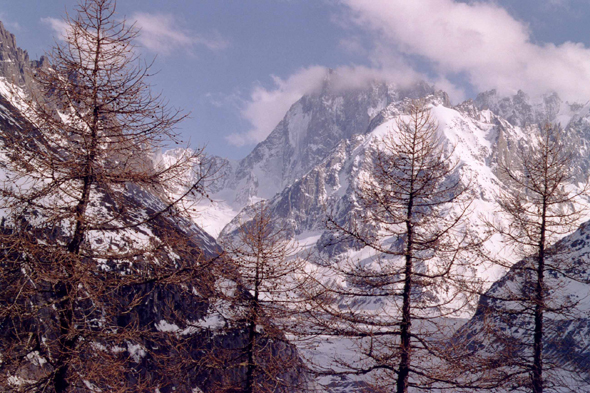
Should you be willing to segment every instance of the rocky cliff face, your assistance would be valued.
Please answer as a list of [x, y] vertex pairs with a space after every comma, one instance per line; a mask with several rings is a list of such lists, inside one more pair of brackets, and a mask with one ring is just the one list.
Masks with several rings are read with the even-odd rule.
[[43, 66], [47, 63], [44, 57], [39, 60], [31, 61], [27, 52], [23, 50], [16, 45], [16, 40], [15, 36], [6, 30], [0, 21], [0, 75], [8, 80], [7, 81], [18, 86], [31, 85], [31, 79], [28, 73], [34, 68]]
[[[563, 113], [563, 106], [569, 106], [569, 104], [563, 102], [556, 93], [543, 96], [540, 100], [533, 101], [524, 91], [519, 91], [513, 96], [509, 96], [505, 97], [499, 96], [496, 90], [493, 90], [478, 94], [474, 102], [479, 109], [488, 109], [509, 122], [513, 125], [522, 127], [542, 123], [547, 121], [554, 122], [558, 115]], [[567, 123], [562, 125], [566, 127]]]
[[251, 153], [237, 164], [234, 175], [226, 186], [235, 191], [234, 200], [240, 207], [259, 198], [269, 199], [318, 165], [327, 157], [336, 146], [356, 134], [363, 134], [370, 131], [371, 124], [390, 103], [401, 101], [406, 98], [416, 98], [435, 93], [432, 87], [424, 83], [419, 83], [407, 88], [377, 82], [365, 89], [346, 89], [335, 87], [329, 73], [320, 92], [305, 96], [293, 105], [279, 124], [266, 140], [257, 145]]

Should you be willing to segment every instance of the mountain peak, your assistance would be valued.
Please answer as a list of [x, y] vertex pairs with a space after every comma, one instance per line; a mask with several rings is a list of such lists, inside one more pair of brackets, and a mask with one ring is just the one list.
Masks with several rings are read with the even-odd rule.
[[[425, 82], [410, 83], [406, 85], [398, 85], [375, 80], [362, 85], [352, 84], [336, 71], [328, 71], [321, 89], [306, 95], [294, 103], [283, 119], [266, 139], [255, 147], [251, 153], [241, 161], [237, 169], [235, 187], [242, 202], [249, 200], [253, 197], [270, 198], [320, 163], [342, 140], [350, 139], [354, 134], [363, 134], [371, 131], [375, 121], [380, 119], [383, 112], [390, 104], [410, 99], [417, 99], [433, 96], [444, 105], [449, 103], [447, 95]], [[248, 190], [248, 195], [243, 195], [238, 189]]]
[[[513, 125], [523, 127], [527, 125], [556, 121], [561, 109], [563, 102], [557, 93], [553, 92], [539, 97], [531, 97], [520, 89], [513, 95], [502, 96], [494, 89], [488, 91], [478, 94], [474, 102], [480, 110], [489, 109], [509, 122]], [[567, 125], [563, 124], [564, 128]]]
[[29, 71], [32, 69], [45, 66], [47, 61], [46, 57], [42, 56], [39, 60], [31, 61], [27, 52], [17, 46], [15, 36], [6, 29], [0, 20], [0, 77], [4, 77], [9, 82], [21, 86], [25, 85], [30, 86], [30, 78]]

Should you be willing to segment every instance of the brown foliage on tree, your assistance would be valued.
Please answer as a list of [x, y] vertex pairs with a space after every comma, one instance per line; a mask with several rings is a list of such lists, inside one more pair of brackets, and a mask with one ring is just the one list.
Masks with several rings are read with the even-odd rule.
[[[495, 261], [511, 269], [508, 276], [512, 283], [484, 295], [485, 306], [480, 309], [484, 330], [470, 340], [486, 343], [487, 347], [469, 355], [464, 365], [465, 370], [471, 370], [466, 375], [479, 378], [481, 387], [507, 388], [513, 391], [540, 393], [548, 391], [577, 391], [575, 376], [585, 374], [568, 363], [568, 352], [572, 351], [558, 339], [561, 335], [554, 320], [578, 318], [574, 314], [577, 302], [560, 295], [564, 280], [581, 280], [575, 261], [567, 256], [571, 249], [557, 240], [576, 230], [586, 209], [581, 198], [587, 192], [588, 184], [574, 187], [572, 152], [563, 144], [561, 126], [546, 123], [540, 127], [540, 133], [531, 147], [522, 149], [515, 163], [500, 162], [500, 171], [510, 190], [499, 197], [500, 220], [489, 220], [490, 228], [502, 235], [508, 245], [525, 260], [513, 265], [507, 262]], [[564, 372], [575, 379], [563, 382]], [[548, 350], [544, 348], [549, 342], [552, 348]]]
[[234, 234], [229, 236], [222, 243], [235, 274], [237, 274], [236, 282], [240, 282], [248, 292], [247, 296], [230, 292], [228, 299], [234, 308], [233, 321], [244, 321], [247, 329], [247, 339], [242, 348], [234, 348], [235, 356], [244, 359], [245, 381], [242, 391], [246, 393], [305, 391], [307, 382], [306, 369], [293, 346], [287, 340], [286, 336], [297, 314], [297, 304], [301, 302], [300, 287], [306, 283], [300, 280], [305, 261], [297, 255], [300, 250], [294, 242], [289, 241], [284, 230], [273, 221], [270, 208], [263, 201], [253, 207], [253, 218], [240, 226]]
[[409, 104], [407, 114], [399, 117], [397, 127], [377, 142], [369, 175], [361, 179], [355, 196], [358, 203], [354, 217], [350, 222], [340, 223], [329, 217], [328, 226], [336, 236], [335, 241], [346, 241], [375, 251], [374, 258], [361, 262], [343, 261], [331, 267], [333, 273], [344, 278], [347, 285], [331, 285], [319, 280], [312, 298], [321, 300], [317, 309], [312, 311], [320, 333], [350, 338], [358, 347], [359, 358], [353, 362], [340, 360], [340, 368], [344, 373], [372, 375], [374, 385], [385, 391], [407, 392], [410, 387], [428, 389], [438, 383], [447, 386], [452, 382], [440, 372], [440, 362], [445, 356], [444, 344], [451, 330], [445, 324], [445, 318], [459, 315], [470, 304], [467, 286], [472, 284], [469, 263], [472, 259], [468, 251], [476, 249], [478, 242], [469, 234], [466, 215], [470, 206], [469, 183], [459, 175], [458, 163], [452, 158], [452, 149], [445, 148], [439, 137], [437, 124], [423, 103], [414, 101]]
[[[196, 320], [203, 314], [212, 279], [197, 244], [190, 240], [191, 230], [177, 203], [190, 194], [202, 195], [210, 175], [201, 151], [187, 154], [171, 166], [165, 166], [150, 158], [166, 143], [177, 138], [173, 128], [184, 117], [179, 112], [169, 109], [159, 96], [152, 94], [147, 81], [151, 68], [138, 58], [132, 42], [138, 31], [116, 16], [114, 0], [82, 0], [74, 16], [66, 18], [67, 30], [64, 43], [57, 45], [50, 57], [49, 66], [38, 71], [36, 79], [40, 94], [34, 94], [15, 127], [3, 130], [1, 136], [6, 175], [1, 187], [3, 216], [0, 237], [0, 330], [0, 391], [57, 392], [106, 390], [116, 392], [166, 390], [187, 377], [188, 370], [200, 368], [198, 359], [179, 357], [187, 352], [180, 344], [187, 339], [176, 332], [157, 328], [160, 320], [146, 320], [156, 306], [160, 309], [159, 317], [174, 320], [179, 303], [191, 305], [184, 318]], [[171, 198], [169, 190], [182, 185], [187, 191], [178, 198]], [[185, 186], [188, 172], [193, 183]], [[172, 292], [177, 293], [172, 300], [167, 295]]]

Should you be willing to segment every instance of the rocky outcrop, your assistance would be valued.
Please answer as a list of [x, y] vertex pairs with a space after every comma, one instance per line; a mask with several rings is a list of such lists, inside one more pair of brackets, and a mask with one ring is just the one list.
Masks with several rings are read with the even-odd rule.
[[[558, 115], [561, 111], [562, 104], [570, 105], [563, 102], [556, 93], [548, 94], [540, 99], [534, 100], [524, 92], [519, 90], [514, 96], [500, 96], [495, 89], [489, 91], [478, 94], [474, 102], [477, 107], [482, 110], [489, 109], [497, 115], [505, 119], [513, 125], [523, 127], [536, 124], [555, 121]], [[568, 124], [562, 124], [564, 128]]]
[[0, 76], [6, 78], [8, 82], [20, 86], [30, 86], [32, 83], [30, 74], [30, 70], [38, 67], [42, 67], [46, 65], [46, 58], [42, 56], [40, 60], [31, 61], [27, 52], [17, 46], [15, 36], [6, 30], [0, 21]]
[[339, 88], [334, 80], [338, 78], [329, 72], [322, 88], [318, 92], [304, 96], [292, 106], [283, 119], [266, 139], [257, 145], [251, 153], [237, 164], [233, 177], [226, 185], [234, 191], [234, 202], [241, 206], [260, 198], [268, 199], [296, 181], [322, 162], [341, 141], [352, 138], [356, 134], [364, 134], [370, 132], [375, 125], [383, 121], [381, 112], [391, 104], [409, 98], [418, 98], [433, 94], [440, 95], [442, 103], [448, 105], [448, 97], [445, 93], [436, 91], [432, 86], [422, 82], [403, 87], [376, 81], [365, 88]]

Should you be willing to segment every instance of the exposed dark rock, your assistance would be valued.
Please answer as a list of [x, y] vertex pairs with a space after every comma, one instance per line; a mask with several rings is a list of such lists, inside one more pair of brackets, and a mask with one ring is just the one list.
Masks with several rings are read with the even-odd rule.
[[0, 75], [8, 80], [7, 81], [17, 85], [30, 87], [32, 83], [30, 72], [38, 67], [44, 67], [46, 64], [46, 59], [43, 55], [39, 60], [30, 60], [27, 51], [23, 50], [17, 46], [15, 36], [6, 30], [0, 21]]

